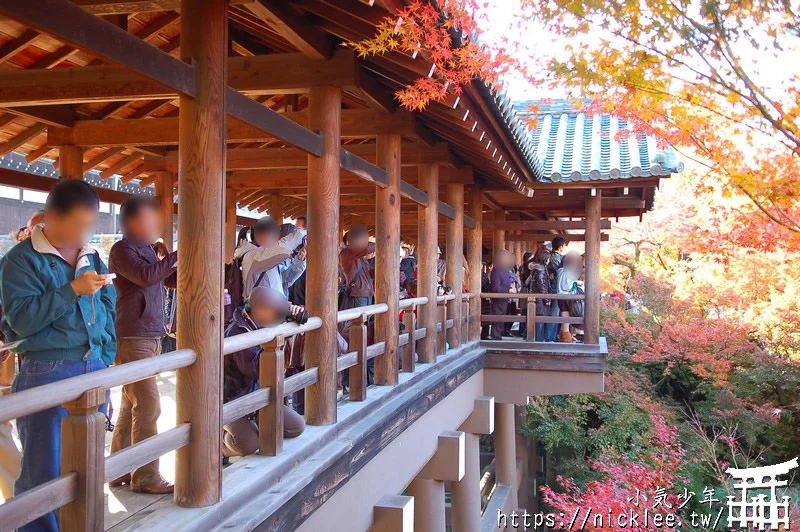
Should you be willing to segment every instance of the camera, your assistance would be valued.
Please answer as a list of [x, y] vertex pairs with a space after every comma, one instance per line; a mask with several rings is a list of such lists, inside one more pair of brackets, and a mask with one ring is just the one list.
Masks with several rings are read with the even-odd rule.
[[306, 324], [310, 316], [308, 312], [304, 308], [295, 314], [289, 313], [286, 318], [286, 321], [296, 323], [300, 325]]

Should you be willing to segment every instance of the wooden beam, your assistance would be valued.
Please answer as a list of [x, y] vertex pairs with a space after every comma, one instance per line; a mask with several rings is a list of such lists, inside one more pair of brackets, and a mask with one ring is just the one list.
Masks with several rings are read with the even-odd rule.
[[310, 314], [321, 318], [323, 327], [306, 335], [306, 368], [318, 368], [319, 381], [305, 389], [305, 413], [307, 424], [322, 425], [335, 423], [337, 418], [337, 381], [336, 360], [338, 352], [337, 332], [337, 310], [339, 233], [338, 229], [339, 217], [340, 135], [341, 90], [331, 86], [313, 87], [309, 96], [309, 124], [313, 130], [321, 133], [323, 141], [323, 152], [321, 157], [308, 156], [308, 211], [311, 215], [308, 220], [309, 233], [313, 236], [308, 241], [308, 262], [306, 278], [307, 309]]
[[[0, 73], [0, 86], [4, 86], [0, 98], [0, 106], [14, 105], [22, 106], [162, 99], [174, 99], [178, 91], [170, 87], [143, 77], [127, 68], [110, 65], [100, 65], [42, 70], [14, 70]], [[307, 93], [311, 85], [322, 81], [348, 88], [355, 88], [357, 84], [357, 61], [352, 50], [338, 50], [329, 61], [312, 60], [300, 54], [280, 54], [246, 57], [230, 57], [229, 62], [228, 84], [233, 88], [250, 96], [298, 93]]]
[[[561, 233], [557, 234], [553, 233], [531, 233], [522, 232], [518, 233], [510, 233], [506, 235], [506, 242], [535, 242], [539, 243], [548, 242], [557, 236], [564, 238], [567, 242], [581, 242], [586, 240], [585, 234], [569, 234]], [[601, 241], [609, 241], [609, 236], [606, 232], [600, 235]]]
[[418, 307], [418, 319], [420, 328], [425, 328], [429, 333], [419, 342], [418, 349], [419, 363], [435, 362], [436, 357], [435, 343], [436, 335], [434, 334], [437, 315], [437, 300], [438, 224], [439, 166], [434, 164], [425, 164], [420, 167], [419, 183], [421, 190], [427, 194], [428, 200], [428, 206], [418, 206], [418, 236], [417, 241], [418, 267], [417, 291], [419, 296], [428, 298], [428, 303]]
[[77, 114], [66, 107], [41, 105], [42, 106], [32, 105], [32, 106], [4, 108], [8, 113], [32, 119], [45, 124], [57, 127], [71, 127], [77, 118]]
[[128, 68], [160, 83], [178, 92], [192, 96], [196, 95], [195, 68], [152, 46], [124, 30], [104, 20], [86, 12], [79, 6], [67, 0], [41, 0], [34, 2], [23, 0], [5, 0], [0, 6], [0, 13], [38, 30], [43, 31], [74, 47], [89, 51], [100, 58]]
[[375, 342], [385, 342], [385, 353], [375, 359], [375, 383], [379, 385], [394, 385], [398, 383], [399, 355], [398, 351], [399, 281], [400, 218], [401, 198], [400, 192], [401, 172], [401, 136], [397, 134], [384, 134], [377, 137], [378, 166], [386, 170], [388, 180], [387, 187], [377, 189], [376, 227], [375, 302], [388, 304], [388, 312], [375, 316]]
[[77, 179], [82, 180], [84, 175], [83, 166], [83, 148], [75, 146], [61, 146], [59, 150], [58, 168], [59, 172], [59, 179]]
[[179, 180], [181, 199], [178, 203], [179, 259], [178, 282], [177, 341], [178, 348], [190, 348], [198, 355], [195, 364], [177, 370], [177, 420], [191, 423], [192, 437], [189, 444], [177, 450], [174, 500], [178, 505], [188, 507], [208, 506], [219, 502], [221, 495], [222, 376], [220, 358], [223, 336], [222, 302], [223, 298], [221, 266], [223, 262], [225, 149], [225, 68], [227, 57], [227, 0], [182, 0], [182, 16], [181, 56], [197, 65], [197, 84], [203, 88], [195, 98], [185, 95], [180, 98], [180, 146], [181, 162]]
[[17, 37], [0, 47], [0, 64], [11, 58], [24, 49], [40, 36], [39, 32], [32, 29], [26, 29]]
[[321, 60], [328, 59], [332, 52], [332, 45], [325, 33], [315, 28], [311, 22], [297, 13], [290, 4], [282, 0], [258, 0], [247, 5], [247, 9], [259, 18], [267, 22], [273, 29], [293, 46], [305, 55], [313, 59]]
[[[127, 14], [146, 12], [171, 11], [180, 11], [181, 7], [181, 0], [73, 0], [75, 4], [79, 5], [86, 11], [95, 15], [104, 15]], [[238, 5], [247, 3], [253, 0], [229, 0], [229, 5]]]
[[[499, 229], [508, 230], [533, 231], [538, 231], [542, 232], [547, 231], [582, 230], [587, 226], [585, 220], [579, 220], [575, 221], [569, 220], [527, 220], [505, 221], [494, 220], [484, 222], [484, 227], [491, 230]], [[611, 221], [607, 219], [600, 220], [600, 228], [606, 230], [611, 229]]]
[[32, 140], [45, 132], [48, 127], [42, 124], [37, 124], [18, 134], [12, 137], [2, 145], [0, 145], [0, 157], [8, 154]]

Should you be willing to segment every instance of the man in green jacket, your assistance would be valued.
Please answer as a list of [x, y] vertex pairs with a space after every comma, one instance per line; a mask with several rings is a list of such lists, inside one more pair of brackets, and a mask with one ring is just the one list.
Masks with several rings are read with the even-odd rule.
[[[0, 303], [3, 309], [2, 330], [8, 341], [15, 344], [14, 351], [22, 354], [24, 358], [12, 390], [18, 392], [105, 368], [113, 362], [116, 352], [115, 321], [115, 293], [111, 275], [95, 250], [87, 245], [95, 229], [100, 201], [92, 187], [82, 180], [67, 180], [56, 185], [46, 199], [43, 228], [35, 227], [30, 238], [19, 243], [0, 260]], [[67, 410], [57, 407], [17, 419], [17, 426], [23, 449], [22, 471], [14, 489], [18, 495], [60, 475], [61, 423]], [[49, 513], [19, 530], [59, 530], [54, 513]]]

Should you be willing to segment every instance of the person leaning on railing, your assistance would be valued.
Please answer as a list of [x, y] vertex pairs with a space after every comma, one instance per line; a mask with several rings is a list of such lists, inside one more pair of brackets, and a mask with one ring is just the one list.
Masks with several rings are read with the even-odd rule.
[[[116, 330], [118, 341], [117, 363], [127, 363], [157, 356], [161, 353], [161, 342], [166, 333], [164, 287], [176, 287], [177, 252], [168, 253], [160, 260], [154, 248], [165, 223], [154, 199], [148, 196], [134, 196], [121, 204], [119, 217], [124, 237], [111, 248], [108, 267], [115, 274], [114, 285], [117, 291], [117, 315]], [[157, 434], [157, 421], [160, 415], [160, 397], [155, 377], [123, 385], [121, 407], [112, 438], [111, 453], [116, 452]], [[171, 493], [174, 487], [159, 474], [159, 461], [156, 460], [108, 483], [111, 487], [129, 483], [131, 491], [155, 494]]]
[[[0, 305], [3, 309], [2, 329], [8, 341], [20, 343], [16, 349], [25, 357], [13, 386], [14, 393], [105, 368], [113, 362], [116, 354], [116, 338], [114, 329], [116, 297], [111, 275], [96, 251], [87, 245], [95, 229], [99, 210], [99, 199], [92, 187], [82, 180], [65, 180], [55, 185], [46, 199], [43, 228], [35, 227], [30, 238], [16, 245], [0, 261]], [[15, 487], [17, 495], [60, 476], [61, 422], [68, 412], [60, 406], [23, 417], [16, 421], [23, 450], [22, 470]], [[58, 530], [55, 514], [51, 512], [24, 526], [19, 530]], [[100, 409], [104, 413], [108, 410], [105, 403]]]
[[[583, 270], [581, 255], [576, 251], [569, 251], [564, 256], [557, 274], [556, 282], [558, 294], [578, 294], [578, 282]], [[569, 323], [562, 323], [559, 335], [559, 341], [568, 343], [573, 341]], [[563, 300], [558, 301], [561, 316], [567, 318], [571, 316], [569, 301]]]
[[[281, 292], [273, 288], [258, 286], [252, 290], [247, 305], [237, 310], [232, 321], [228, 327], [225, 336], [230, 337], [268, 327], [273, 327], [285, 322], [287, 318], [303, 311], [301, 307], [291, 306]], [[261, 351], [261, 345], [248, 348], [225, 356], [224, 369], [223, 400], [227, 402], [256, 391], [259, 387], [259, 366]], [[243, 456], [255, 453], [259, 446], [258, 426], [250, 415], [224, 425], [223, 450], [224, 457]], [[304, 418], [288, 406], [284, 406], [284, 438], [293, 438], [299, 436], [305, 428]]]
[[[545, 246], [541, 246], [533, 256], [529, 257], [525, 268], [528, 272], [526, 279], [528, 293], [545, 294], [549, 294], [551, 288], [548, 269], [547, 266], [550, 262], [551, 254], [550, 250]], [[552, 305], [558, 305], [553, 300], [542, 297], [537, 297], [535, 301], [536, 316], [550, 316], [552, 311]], [[540, 342], [549, 340], [546, 336], [546, 327], [550, 324], [545, 324], [537, 321], [535, 331], [535, 341]]]
[[[490, 276], [490, 291], [494, 293], [515, 293], [517, 292], [514, 282], [515, 278], [511, 271], [515, 259], [513, 254], [507, 250], [501, 249], [496, 252], [493, 261], [493, 267]], [[507, 315], [508, 311], [509, 299], [493, 298], [490, 303], [490, 315]], [[500, 340], [507, 327], [507, 322], [493, 322], [491, 328], [491, 339], [496, 340]]]

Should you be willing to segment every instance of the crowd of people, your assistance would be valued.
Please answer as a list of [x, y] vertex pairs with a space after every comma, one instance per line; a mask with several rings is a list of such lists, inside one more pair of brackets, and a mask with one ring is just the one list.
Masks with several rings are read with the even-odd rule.
[[[482, 292], [518, 294], [523, 293], [543, 295], [535, 299], [536, 315], [546, 317], [583, 317], [583, 301], [548, 298], [547, 294], [583, 294], [584, 257], [575, 250], [568, 250], [568, 244], [565, 238], [558, 236], [541, 246], [534, 252], [528, 251], [524, 253], [520, 264], [516, 264], [516, 256], [506, 249], [496, 250], [491, 263], [483, 265]], [[572, 342], [580, 338], [580, 330], [567, 323], [545, 323], [536, 320], [535, 342]], [[483, 300], [482, 313], [490, 315], [514, 315], [527, 313], [527, 305], [523, 303], [519, 309], [515, 298], [503, 299]], [[484, 323], [482, 329], [482, 339], [498, 340], [505, 336], [519, 336], [526, 338], [527, 332], [524, 326], [514, 331], [512, 322], [495, 322], [491, 324]]]
[[[18, 242], [0, 261], [0, 308], [2, 312], [3, 354], [17, 353], [20, 365], [11, 391], [17, 392], [108, 367], [158, 356], [172, 326], [178, 264], [177, 253], [169, 251], [159, 240], [166, 223], [153, 198], [139, 195], [126, 200], [119, 209], [122, 238], [112, 246], [107, 266], [89, 243], [98, 218], [99, 198], [91, 186], [81, 180], [66, 180], [56, 185], [47, 197], [45, 208], [16, 234]], [[307, 222], [302, 217], [291, 223], [264, 217], [240, 231], [231, 263], [225, 266], [225, 337], [229, 337], [290, 321], [302, 323], [309, 317], [305, 310]], [[516, 265], [512, 253], [500, 249], [483, 269], [483, 290], [510, 294], [509, 299], [493, 299], [484, 313], [499, 315], [516, 314], [515, 293], [525, 292], [541, 294], [579, 293], [583, 266], [580, 254], [568, 250], [566, 241], [558, 236]], [[10, 423], [0, 429], [0, 488], [5, 498], [33, 488], [60, 475], [61, 423], [67, 411], [59, 406], [17, 419], [17, 428], [22, 445], [21, 459], [11, 437]], [[107, 429], [113, 430], [111, 453], [155, 436], [160, 412], [160, 398], [155, 377], [124, 385], [115, 425], [111, 424], [110, 394], [100, 410], [108, 416]], [[375, 246], [366, 227], [357, 224], [344, 233], [339, 252], [339, 310], [360, 307], [374, 303]], [[223, 401], [231, 401], [258, 388], [260, 345], [224, 357]], [[247, 455], [258, 450], [258, 420], [254, 413], [224, 426], [224, 458]], [[110, 482], [111, 486], [128, 486], [133, 491], [152, 494], [171, 493], [174, 487], [160, 476], [158, 459]], [[400, 250], [400, 297], [417, 296], [417, 262], [413, 245], [403, 243]], [[284, 403], [284, 438], [297, 437], [305, 428], [302, 390]], [[305, 369], [305, 342], [303, 334], [290, 337], [283, 349], [287, 377]], [[576, 304], [544, 298], [536, 299], [536, 314], [544, 316], [573, 316], [582, 311]], [[536, 341], [573, 341], [569, 325], [537, 324]], [[25, 530], [57, 530], [56, 514], [50, 513], [21, 528]], [[514, 333], [506, 323], [495, 323], [483, 330], [484, 337], [498, 338]], [[439, 251], [438, 274], [439, 294], [446, 294], [446, 262]], [[342, 325], [339, 332], [339, 354], [348, 352], [348, 326]], [[342, 373], [339, 385], [342, 395], [348, 391], [347, 372]], [[373, 342], [373, 326], [368, 324], [368, 342]], [[370, 363], [367, 383], [372, 384], [373, 371]], [[468, 276], [469, 266], [464, 259], [464, 273]], [[12, 490], [9, 478], [17, 478]]]

